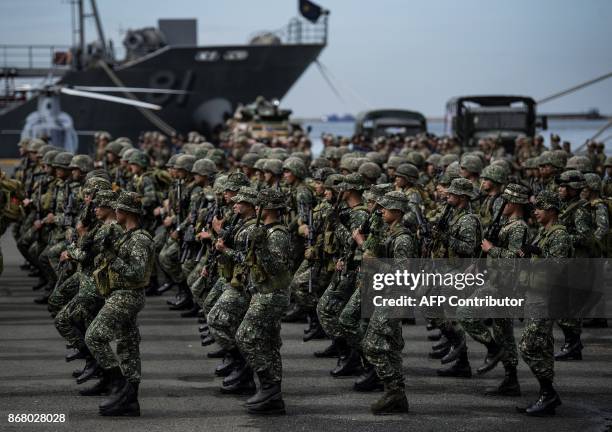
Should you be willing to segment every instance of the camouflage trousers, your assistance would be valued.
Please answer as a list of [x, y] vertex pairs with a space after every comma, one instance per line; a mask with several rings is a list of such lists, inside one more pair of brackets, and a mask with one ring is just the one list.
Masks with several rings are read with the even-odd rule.
[[335, 272], [330, 283], [317, 304], [317, 312], [321, 326], [329, 337], [336, 338], [343, 336], [343, 332], [339, 321], [340, 315], [349, 300], [355, 289], [356, 271], [348, 271], [344, 277], [340, 277], [340, 272]]
[[[360, 287], [357, 286], [341, 313], [339, 319], [339, 323], [341, 331], [349, 346], [360, 351], [362, 350], [362, 342], [368, 326], [368, 321], [361, 318], [361, 292]], [[358, 278], [358, 285], [361, 283]]]
[[574, 340], [579, 338], [582, 332], [582, 319], [572, 319], [566, 318], [568, 319], [558, 319], [557, 322], [558, 325], [562, 330], [566, 340]]
[[547, 379], [552, 381], [554, 376], [554, 349], [553, 326], [553, 320], [547, 319], [529, 319], [526, 324], [519, 345], [519, 350], [524, 361], [530, 368], [535, 377], [539, 379]]
[[226, 283], [221, 294], [207, 316], [207, 320], [210, 331], [216, 342], [224, 349], [228, 350], [233, 349], [236, 345], [235, 335], [249, 306], [249, 299], [247, 294], [237, 289]]
[[56, 328], [62, 337], [72, 346], [81, 350], [86, 349], [85, 338], [85, 333], [90, 324], [94, 319], [104, 303], [104, 299], [98, 292], [92, 275], [77, 272], [79, 285], [78, 293], [58, 312], [55, 318], [55, 324]]
[[404, 345], [401, 320], [388, 318], [383, 308], [375, 308], [367, 328], [362, 344], [363, 351], [366, 358], [374, 367], [379, 378], [384, 382], [386, 391], [404, 389], [404, 377], [402, 367], [402, 360], [401, 353]]
[[223, 292], [224, 287], [227, 283], [223, 277], [218, 277], [210, 290], [202, 303], [202, 307], [206, 316], [207, 316], [215, 305], [217, 301], [220, 297]]
[[175, 240], [169, 236], [168, 237], [162, 249], [159, 253], [159, 264], [164, 273], [175, 283], [182, 283], [185, 279], [180, 261], [181, 257], [181, 250], [179, 241]]
[[[314, 263], [308, 260], [304, 259], [295, 273], [290, 285], [291, 295], [292, 301], [299, 305], [301, 310], [307, 312], [316, 311], [318, 301], [322, 293], [329, 283], [334, 273], [321, 268], [321, 263]], [[311, 284], [311, 289], [308, 288]]]
[[[127, 380], [134, 384], [139, 383], [141, 376], [141, 363], [139, 347], [141, 338], [137, 322], [137, 314], [143, 309], [145, 302], [144, 290], [140, 289], [133, 290], [119, 290], [111, 292], [104, 305], [87, 330], [85, 337], [86, 344], [101, 367], [107, 369], [119, 366]], [[113, 353], [110, 342], [117, 340], [117, 356]]]
[[48, 310], [53, 318], [55, 318], [58, 312], [76, 295], [79, 290], [80, 281], [81, 277], [79, 272], [75, 272], [59, 281], [59, 283], [53, 290], [48, 300]]
[[288, 305], [288, 296], [283, 293], [271, 293], [263, 294], [257, 293], [252, 297], [246, 313], [236, 333], [236, 342], [238, 347], [247, 360], [253, 371], [259, 374], [264, 374], [273, 382], [280, 383], [282, 379], [282, 364], [280, 350], [282, 344], [280, 332], [281, 328], [281, 319]]

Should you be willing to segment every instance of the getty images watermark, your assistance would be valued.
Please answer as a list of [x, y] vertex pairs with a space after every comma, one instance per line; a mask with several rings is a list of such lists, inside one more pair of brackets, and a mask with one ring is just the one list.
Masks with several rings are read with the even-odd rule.
[[460, 318], [587, 318], [591, 317], [612, 318], [612, 272], [606, 259], [498, 259], [494, 260], [452, 259], [417, 259], [400, 261], [384, 259], [365, 258], [355, 281], [361, 291], [362, 317], [369, 318], [375, 308], [384, 308], [387, 315], [392, 318], [403, 318], [414, 317], [417, 309], [421, 309], [421, 314], [428, 317]]

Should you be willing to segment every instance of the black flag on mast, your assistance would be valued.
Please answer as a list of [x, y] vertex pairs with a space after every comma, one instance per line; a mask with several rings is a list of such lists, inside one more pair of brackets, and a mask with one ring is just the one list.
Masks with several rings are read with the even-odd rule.
[[300, 12], [305, 18], [314, 23], [316, 23], [321, 15], [324, 13], [324, 9], [318, 5], [308, 0], [299, 0], [299, 8]]

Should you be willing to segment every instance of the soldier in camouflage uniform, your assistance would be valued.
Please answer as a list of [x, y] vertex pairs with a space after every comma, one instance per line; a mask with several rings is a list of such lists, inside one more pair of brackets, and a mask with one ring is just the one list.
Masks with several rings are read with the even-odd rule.
[[155, 217], [153, 211], [158, 206], [161, 204], [160, 195], [152, 171], [148, 170], [149, 164], [149, 159], [142, 151], [136, 151], [131, 154], [128, 162], [131, 174], [133, 175], [132, 183], [128, 186], [127, 190], [138, 193], [142, 198], [142, 211], [141, 224], [142, 228], [147, 230], [150, 234], [154, 234], [156, 225]]
[[[519, 345], [519, 350], [523, 359], [528, 365], [540, 384], [540, 395], [537, 401], [520, 411], [533, 416], [554, 414], [556, 407], [560, 405], [561, 401], [553, 386], [554, 370], [554, 355], [553, 320], [548, 318], [528, 318]], [[529, 254], [535, 259], [542, 258], [569, 258], [572, 253], [572, 241], [565, 227], [558, 222], [558, 215], [561, 207], [561, 203], [557, 195], [549, 191], [541, 191], [535, 199], [535, 216], [540, 226], [537, 236], [530, 245], [518, 254], [522, 256]], [[541, 288], [539, 285], [529, 288]], [[529, 307], [529, 299], [527, 299], [527, 307]]]
[[285, 409], [281, 391], [282, 367], [280, 348], [282, 344], [280, 335], [281, 319], [288, 305], [289, 285], [291, 278], [289, 258], [286, 253], [288, 247], [289, 237], [286, 227], [282, 224], [280, 214], [285, 207], [285, 201], [282, 193], [272, 189], [266, 189], [260, 192], [258, 200], [258, 221], [250, 234], [249, 247], [246, 259], [248, 267], [248, 289], [252, 295], [247, 311], [236, 333], [236, 342], [251, 368], [258, 375], [259, 385], [257, 393], [246, 402], [248, 412], [254, 414], [285, 414]]
[[[369, 323], [362, 344], [365, 356], [373, 366], [378, 377], [384, 384], [385, 395], [371, 406], [371, 410], [375, 414], [403, 413], [408, 411], [408, 403], [405, 393], [401, 354], [404, 344], [400, 319], [391, 319], [384, 307], [375, 308]], [[410, 268], [410, 259], [419, 257], [418, 242], [415, 235], [402, 224], [403, 215], [409, 210], [409, 199], [400, 192], [389, 192], [381, 199], [377, 201], [382, 208], [382, 217], [387, 228], [382, 240], [384, 251], [380, 258], [394, 259], [394, 265], [398, 268]], [[366, 239], [362, 236], [356, 235], [355, 240], [362, 245]]]
[[[138, 401], [138, 391], [141, 370], [139, 349], [140, 337], [137, 321], [137, 314], [143, 309], [145, 300], [144, 290], [149, 283], [153, 262], [153, 241], [151, 235], [140, 226], [139, 220], [142, 210], [141, 196], [132, 192], [122, 192], [115, 205], [117, 220], [126, 231], [115, 244], [105, 244], [108, 248], [103, 263], [96, 271], [96, 284], [100, 292], [105, 298], [105, 304], [87, 330], [85, 337], [86, 343], [102, 370], [104, 379], [109, 381], [110, 391], [109, 398], [100, 404], [100, 414], [105, 416], [126, 415], [140, 416], [140, 409]], [[110, 342], [117, 339], [117, 355], [113, 354]]]
[[486, 228], [491, 224], [501, 208], [502, 199], [501, 198], [503, 187], [507, 180], [506, 171], [500, 166], [490, 165], [484, 168], [480, 176], [481, 182], [481, 190], [486, 194], [480, 206], [479, 214], [484, 228]]
[[544, 190], [547, 190], [554, 193], [558, 193], [558, 185], [555, 179], [559, 172], [564, 168], [565, 164], [551, 151], [544, 151], [537, 159], [539, 170], [539, 183], [533, 190], [537, 192]]

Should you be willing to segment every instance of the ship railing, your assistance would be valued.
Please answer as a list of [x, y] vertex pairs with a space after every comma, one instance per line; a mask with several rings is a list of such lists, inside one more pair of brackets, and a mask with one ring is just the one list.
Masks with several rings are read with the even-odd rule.
[[57, 68], [69, 68], [72, 62], [70, 47], [66, 45], [0, 45], [0, 68], [6, 70], [14, 69], [19, 70], [33, 70]]
[[305, 19], [296, 17], [290, 20], [290, 22], [284, 27], [273, 32], [282, 42], [283, 44], [296, 45], [307, 44], [326, 45], [328, 34], [328, 15], [324, 13], [315, 24]]

